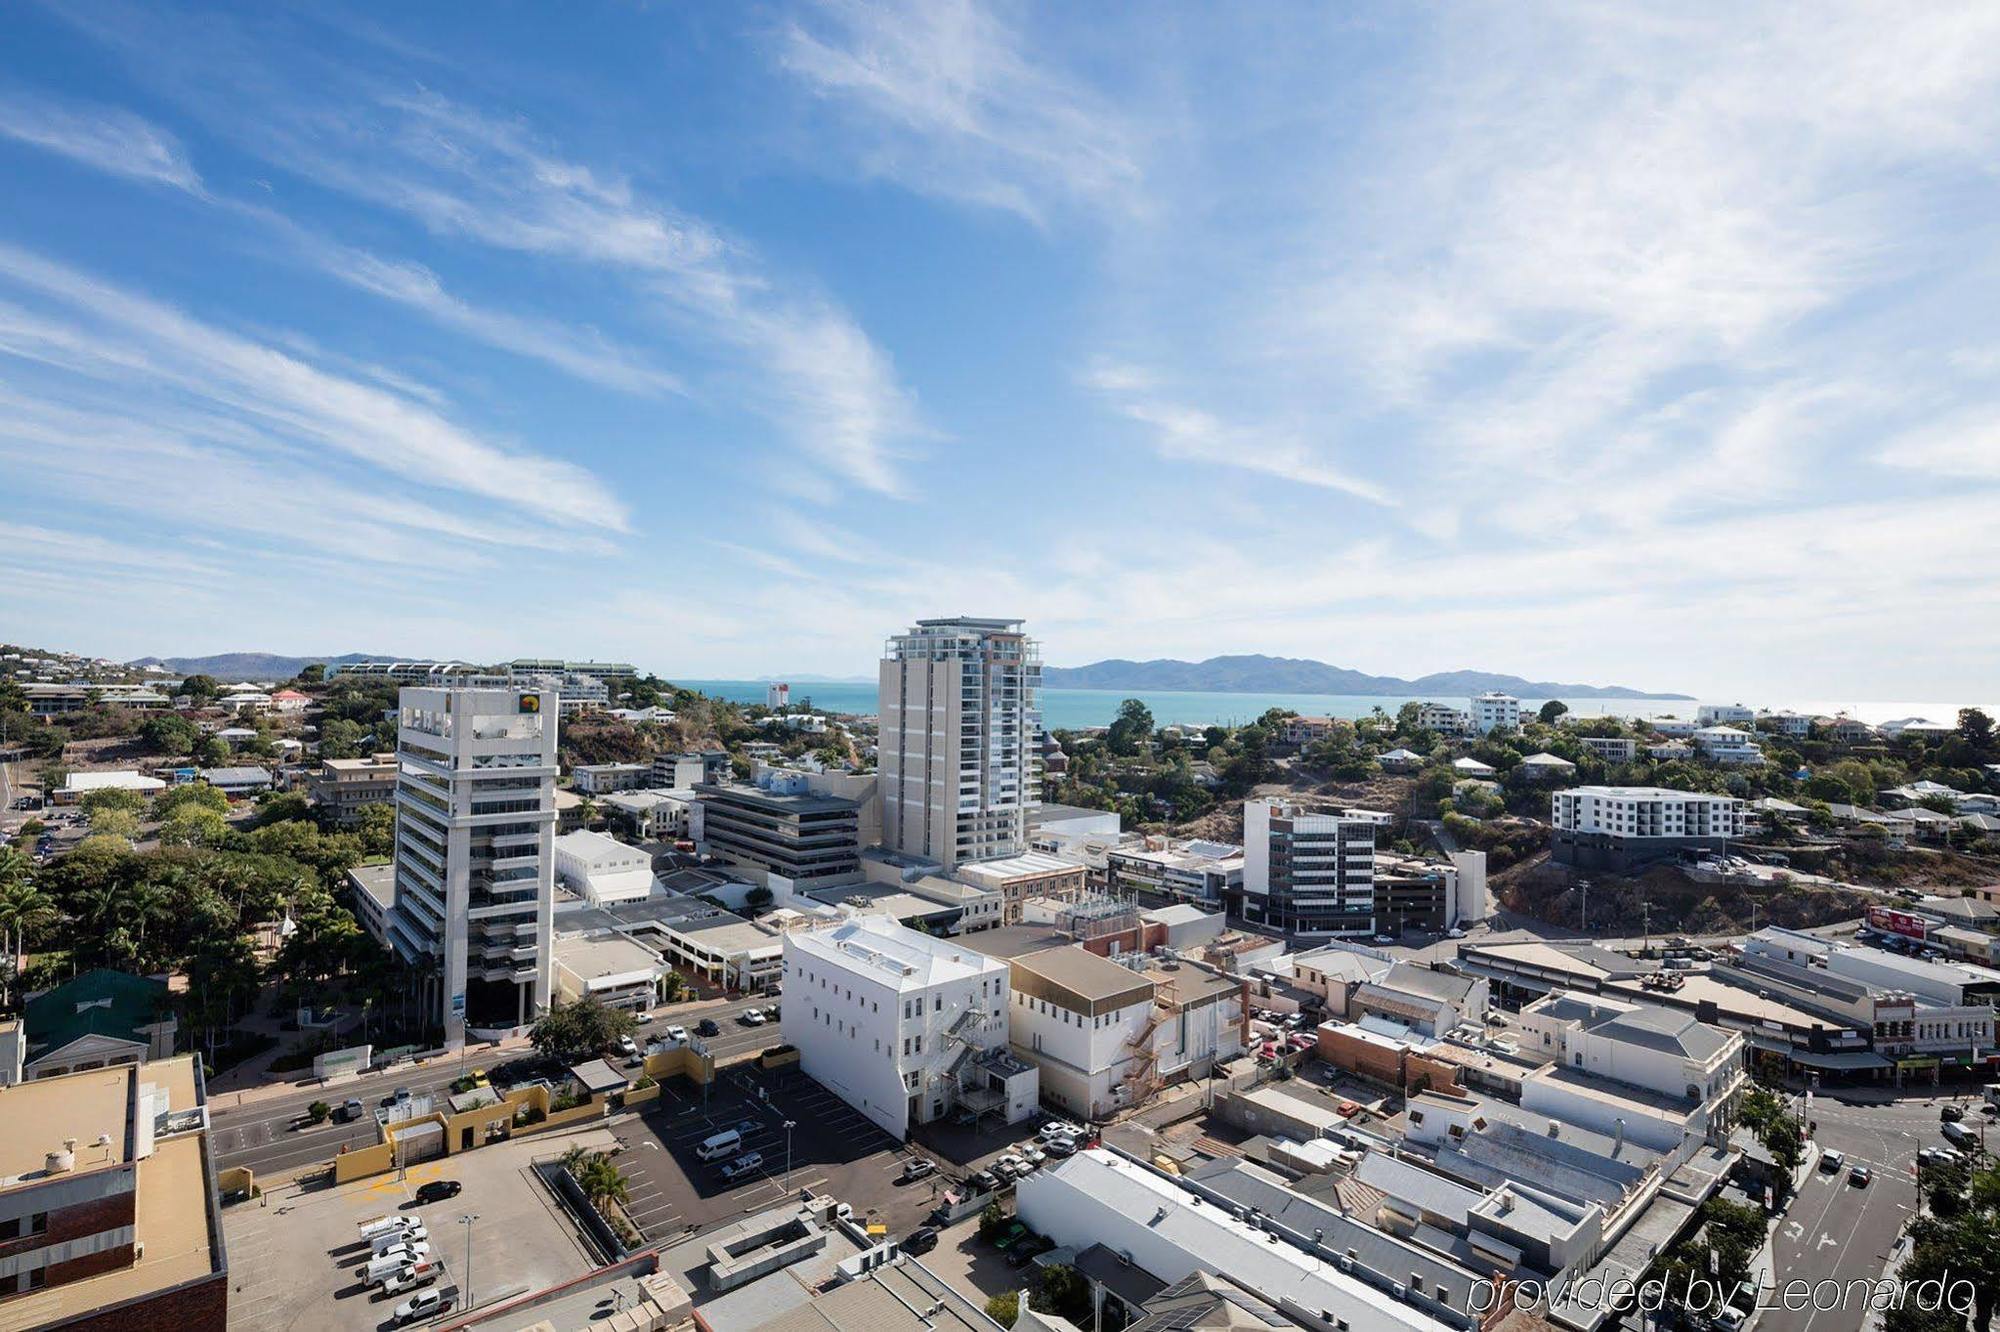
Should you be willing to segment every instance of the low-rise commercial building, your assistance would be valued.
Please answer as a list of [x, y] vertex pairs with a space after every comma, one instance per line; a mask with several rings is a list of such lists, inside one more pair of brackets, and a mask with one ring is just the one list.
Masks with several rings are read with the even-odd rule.
[[21, 1328], [59, 1327], [87, 1332], [118, 1332], [131, 1328], [173, 1328], [180, 1332], [226, 1332], [228, 1269], [207, 1132], [205, 1090], [194, 1055], [60, 1075], [0, 1088], [0, 1323]]
[[1726, 1140], [1747, 1080], [1744, 1037], [1679, 1010], [1621, 999], [1561, 992], [1524, 1008], [1516, 1020], [1527, 1042], [1539, 1041], [1553, 1062], [1523, 1078], [1520, 1103], [1525, 1110], [1544, 1113], [1614, 1136], [1626, 1136], [1661, 1151], [1673, 1151], [1690, 1133], [1718, 1144]]
[[609, 764], [579, 765], [571, 769], [572, 788], [586, 795], [602, 795], [617, 791], [639, 789], [652, 783], [653, 765], [649, 763], [613, 763]]
[[999, 895], [1001, 906], [1001, 924], [1018, 924], [1022, 921], [1024, 904], [1031, 899], [1076, 900], [1086, 892], [1087, 871], [1084, 866], [1056, 856], [1032, 851], [1010, 857], [958, 863], [951, 877], [976, 888]]
[[98, 967], [27, 1000], [21, 1017], [0, 1018], [0, 1086], [84, 1070], [165, 1059], [173, 1053], [178, 1027], [165, 982]]
[[395, 799], [398, 765], [395, 753], [380, 753], [361, 758], [322, 760], [318, 768], [308, 779], [309, 796], [329, 820], [341, 827], [353, 827], [359, 822], [361, 810], [372, 805], [392, 805]]
[[1197, 839], [1175, 841], [1160, 837], [1147, 837], [1140, 845], [1109, 850], [1105, 857], [1106, 891], [1114, 895], [1136, 896], [1145, 901], [1190, 903], [1208, 909], [1235, 908], [1243, 895], [1244, 847]]
[[625, 844], [601, 833], [579, 831], [556, 836], [552, 844], [555, 876], [560, 883], [595, 906], [644, 898], [654, 891], [651, 854], [643, 848]]
[[567, 1003], [588, 997], [608, 1006], [640, 1013], [651, 1007], [658, 993], [658, 982], [672, 967], [657, 953], [626, 935], [608, 933], [592, 935], [559, 936], [555, 944], [556, 983], [559, 996]]

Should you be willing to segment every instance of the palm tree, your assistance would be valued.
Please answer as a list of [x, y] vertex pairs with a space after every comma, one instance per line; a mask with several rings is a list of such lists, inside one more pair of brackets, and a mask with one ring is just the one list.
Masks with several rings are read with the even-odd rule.
[[609, 1157], [602, 1153], [592, 1153], [585, 1164], [579, 1182], [586, 1196], [599, 1211], [603, 1212], [609, 1202], [616, 1201], [622, 1205], [629, 1201], [628, 1186], [622, 1174]]
[[31, 930], [38, 930], [56, 922], [61, 916], [52, 899], [32, 883], [26, 872], [26, 858], [11, 848], [0, 848], [0, 935], [7, 947], [8, 972], [0, 986], [0, 996], [11, 1000], [14, 981], [21, 971], [25, 947], [25, 936]]

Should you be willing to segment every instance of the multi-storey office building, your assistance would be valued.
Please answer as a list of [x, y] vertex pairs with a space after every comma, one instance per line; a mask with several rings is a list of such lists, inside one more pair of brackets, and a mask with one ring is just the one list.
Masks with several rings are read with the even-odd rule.
[[1244, 919], [1300, 936], [1371, 935], [1378, 929], [1373, 884], [1376, 824], [1369, 819], [1306, 811], [1279, 799], [1246, 801], [1242, 910]]
[[860, 874], [860, 806], [856, 801], [818, 794], [702, 782], [695, 786], [696, 800], [689, 827], [700, 847], [730, 863], [758, 869], [804, 888], [854, 881]]
[[1616, 871], [1662, 859], [1684, 851], [1725, 851], [1729, 839], [1742, 835], [1745, 803], [1732, 797], [1645, 787], [1584, 786], [1556, 793], [1552, 798], [1552, 857], [1560, 863]]
[[389, 917], [390, 940], [405, 960], [432, 970], [434, 998], [450, 1046], [462, 1045], [467, 1033], [506, 1032], [529, 1024], [550, 1003], [558, 699], [553, 691], [509, 688], [412, 688], [400, 691], [398, 814], [395, 901]]
[[1023, 632], [1020, 620], [961, 617], [923, 621], [887, 642], [879, 676], [879, 772], [884, 844], [892, 849], [925, 856], [950, 869], [964, 862], [1019, 855], [1029, 848], [1029, 811], [1039, 802], [1039, 693], [1041, 669], [1037, 644]]
[[1007, 965], [956, 942], [918, 933], [881, 916], [864, 916], [829, 928], [790, 930], [783, 939], [783, 1038], [799, 1050], [803, 1071], [900, 1140], [913, 1124], [930, 1122], [962, 1106], [1017, 1122], [1033, 1114], [1040, 1097], [1038, 1071], [1008, 1052], [1009, 975]]

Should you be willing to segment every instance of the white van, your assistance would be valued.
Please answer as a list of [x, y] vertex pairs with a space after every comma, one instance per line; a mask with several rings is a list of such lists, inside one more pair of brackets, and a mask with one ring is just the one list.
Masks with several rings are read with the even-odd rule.
[[736, 1153], [742, 1146], [742, 1135], [738, 1130], [732, 1129], [715, 1134], [703, 1141], [697, 1148], [697, 1154], [703, 1161], [711, 1161]]

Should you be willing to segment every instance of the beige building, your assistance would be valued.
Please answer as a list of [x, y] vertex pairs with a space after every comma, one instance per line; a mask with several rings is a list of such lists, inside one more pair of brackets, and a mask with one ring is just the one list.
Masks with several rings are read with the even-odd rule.
[[948, 870], [967, 862], [1019, 855], [1029, 848], [1029, 813], [1039, 801], [1040, 721], [1038, 706], [1041, 669], [1037, 644], [1022, 631], [1022, 620], [959, 617], [924, 621], [888, 641], [879, 674], [879, 778], [883, 845], [933, 860]]
[[0, 1314], [0, 1327], [90, 1329], [173, 1328], [178, 1332], [225, 1332], [228, 1272], [209, 1149], [204, 1087], [193, 1055], [72, 1073], [0, 1088]]
[[398, 764], [393, 752], [353, 759], [326, 759], [309, 779], [309, 790], [314, 802], [327, 812], [330, 819], [340, 826], [351, 827], [358, 821], [361, 808], [376, 804], [391, 804], [395, 798]]

